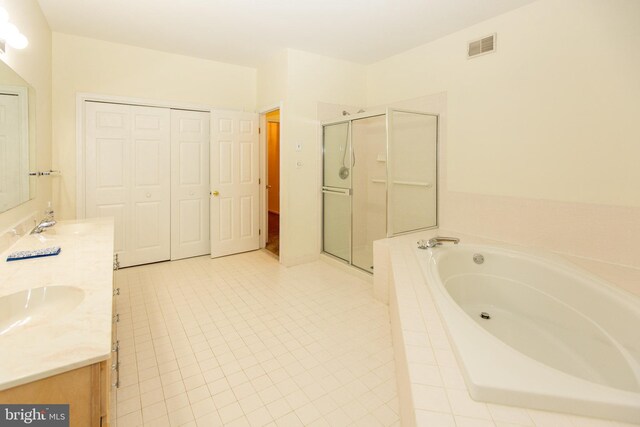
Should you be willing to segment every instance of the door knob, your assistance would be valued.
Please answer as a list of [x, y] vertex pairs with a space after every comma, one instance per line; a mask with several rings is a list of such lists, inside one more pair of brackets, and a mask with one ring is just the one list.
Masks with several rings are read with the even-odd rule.
[[266, 187], [267, 189], [271, 189], [272, 187], [272, 186], [267, 184]]
[[219, 192], [217, 191], [212, 191], [211, 195], [212, 193], [212, 197], [213, 196], [215, 197], [219, 195]]

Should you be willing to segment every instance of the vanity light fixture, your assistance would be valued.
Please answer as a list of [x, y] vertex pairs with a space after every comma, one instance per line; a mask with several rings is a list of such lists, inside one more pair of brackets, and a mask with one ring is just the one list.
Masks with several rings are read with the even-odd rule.
[[27, 37], [23, 35], [15, 25], [9, 22], [9, 16], [7, 12], [4, 8], [0, 7], [0, 49], [3, 54], [7, 44], [15, 49], [23, 49], [28, 46], [28, 41]]

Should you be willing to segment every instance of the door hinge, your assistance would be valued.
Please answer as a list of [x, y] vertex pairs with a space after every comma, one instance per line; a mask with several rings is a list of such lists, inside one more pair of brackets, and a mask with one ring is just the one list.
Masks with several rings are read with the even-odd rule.
[[259, 127], [258, 131], [259, 129], [259, 132], [257, 133], [261, 134], [261, 128]]
[[259, 229], [259, 235], [261, 235], [261, 229]]
[[261, 184], [261, 180], [260, 177], [258, 180], [258, 184]]

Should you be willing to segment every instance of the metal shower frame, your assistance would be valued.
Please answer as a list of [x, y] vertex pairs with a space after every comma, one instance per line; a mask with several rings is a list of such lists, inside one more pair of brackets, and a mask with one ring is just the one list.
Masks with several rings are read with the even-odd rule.
[[[385, 150], [386, 154], [385, 171], [386, 175], [385, 184], [385, 208], [386, 212], [385, 233], [387, 238], [411, 233], [419, 231], [438, 228], [439, 224], [440, 199], [439, 194], [439, 165], [440, 151], [439, 142], [440, 120], [439, 114], [407, 109], [393, 108], [387, 108], [383, 110], [377, 110], [345, 116], [340, 118], [321, 122], [322, 130], [322, 184], [324, 184], [325, 143], [324, 138], [326, 126], [348, 123], [348, 140], [350, 164], [353, 158], [353, 121], [370, 118], [385, 116], [386, 145]], [[393, 116], [394, 112], [436, 117], [435, 164], [435, 186], [436, 200], [435, 225], [396, 233], [391, 231], [392, 215], [389, 209], [389, 180], [390, 172], [389, 151], [392, 141], [390, 130], [393, 126]], [[330, 193], [348, 195], [350, 199], [350, 224], [349, 245], [349, 261], [324, 251], [324, 197], [322, 197], [321, 207], [322, 237], [322, 252], [325, 254], [368, 273], [371, 273], [353, 264], [353, 200], [352, 187], [347, 191], [334, 191], [321, 185], [321, 194]]]

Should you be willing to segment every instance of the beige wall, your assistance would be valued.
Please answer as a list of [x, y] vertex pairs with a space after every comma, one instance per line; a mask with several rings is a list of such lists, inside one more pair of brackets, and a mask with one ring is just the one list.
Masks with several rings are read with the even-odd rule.
[[365, 66], [295, 50], [288, 50], [288, 70], [287, 93], [281, 119], [281, 203], [283, 226], [281, 232], [281, 259], [286, 266], [316, 259], [320, 253], [321, 213], [321, 167], [322, 163], [320, 115], [319, 106], [329, 104], [352, 105], [364, 105], [366, 97], [365, 78]]
[[[409, 106], [431, 103], [443, 116], [441, 161], [440, 224], [445, 228], [483, 237], [626, 265], [640, 267], [640, 253], [636, 245], [640, 237], [640, 142], [640, 127], [636, 125], [640, 112], [640, 56], [635, 51], [640, 39], [640, 2], [633, 0], [563, 0], [540, 0], [534, 3], [368, 67], [368, 100], [373, 105], [391, 104]], [[466, 42], [493, 32], [497, 33], [497, 52], [470, 60], [465, 58]]]
[[288, 71], [288, 67], [289, 55], [287, 50], [283, 49], [267, 61], [257, 68], [257, 106], [260, 111], [277, 106], [286, 98], [287, 92], [287, 84], [289, 76]]
[[[47, 170], [51, 168], [51, 104], [52, 94], [51, 71], [51, 32], [36, 0], [24, 0], [18, 1], [0, 0], [0, 5], [8, 11], [11, 20], [29, 40], [29, 46], [23, 50], [17, 50], [7, 47], [7, 52], [0, 58], [11, 67], [23, 78], [32, 85], [36, 92], [36, 165], [38, 170]], [[51, 190], [51, 180], [58, 178], [43, 177], [37, 180], [36, 197], [28, 202], [10, 210], [0, 214], [0, 232], [13, 225], [34, 212], [41, 216], [47, 202], [52, 199]]]
[[[566, 201], [631, 206], [640, 206], [640, 168], [636, 166], [640, 153], [640, 127], [636, 125], [640, 110], [640, 55], [636, 52], [640, 38], [640, 3], [636, 0], [540, 0], [529, 5], [373, 65], [368, 68], [368, 90], [369, 104], [377, 105], [443, 91], [447, 91], [449, 120], [448, 187], [452, 191]], [[497, 52], [470, 60], [466, 58], [466, 42], [497, 31]]]
[[59, 33], [53, 33], [53, 135], [54, 143], [53, 164], [63, 172], [63, 177], [53, 189], [55, 202], [62, 218], [76, 218], [76, 94], [89, 93], [211, 106], [219, 108], [254, 111], [256, 106], [256, 69], [172, 54]]
[[[637, 218], [640, 207], [640, 169], [636, 166], [640, 153], [640, 127], [635, 125], [640, 112], [640, 57], [633, 49], [640, 43], [639, 2], [632, 0], [542, 0], [367, 67], [287, 48], [257, 69], [165, 53], [51, 32], [35, 0], [16, 2], [0, 1], [32, 43], [23, 51], [10, 50], [3, 59], [35, 87], [38, 97], [38, 169], [54, 168], [63, 170], [62, 178], [40, 178], [37, 199], [0, 215], [0, 230], [44, 205], [52, 196], [60, 218], [75, 217], [76, 93], [81, 92], [210, 105], [222, 108], [253, 110], [282, 103], [281, 135], [283, 263], [293, 264], [318, 257], [320, 245], [320, 119], [341, 106], [385, 105], [433, 94], [445, 94], [446, 137], [442, 220], [447, 226], [461, 230], [627, 264], [638, 258], [632, 242], [640, 238]], [[606, 258], [610, 250], [589, 251], [577, 238], [594, 230], [612, 232], [629, 254]], [[471, 60], [464, 56], [467, 41], [494, 32], [498, 34], [498, 52]], [[51, 155], [51, 116], [53, 120], [54, 151]], [[554, 233], [572, 244], [561, 245]]]
[[258, 106], [265, 108], [280, 104], [280, 166], [281, 170], [280, 193], [281, 246], [280, 257], [282, 264], [293, 265], [318, 258], [320, 252], [321, 214], [321, 202], [320, 195], [322, 154], [319, 122], [328, 111], [339, 112], [343, 105], [364, 105], [366, 98], [365, 67], [362, 65], [286, 48], [258, 68]]

